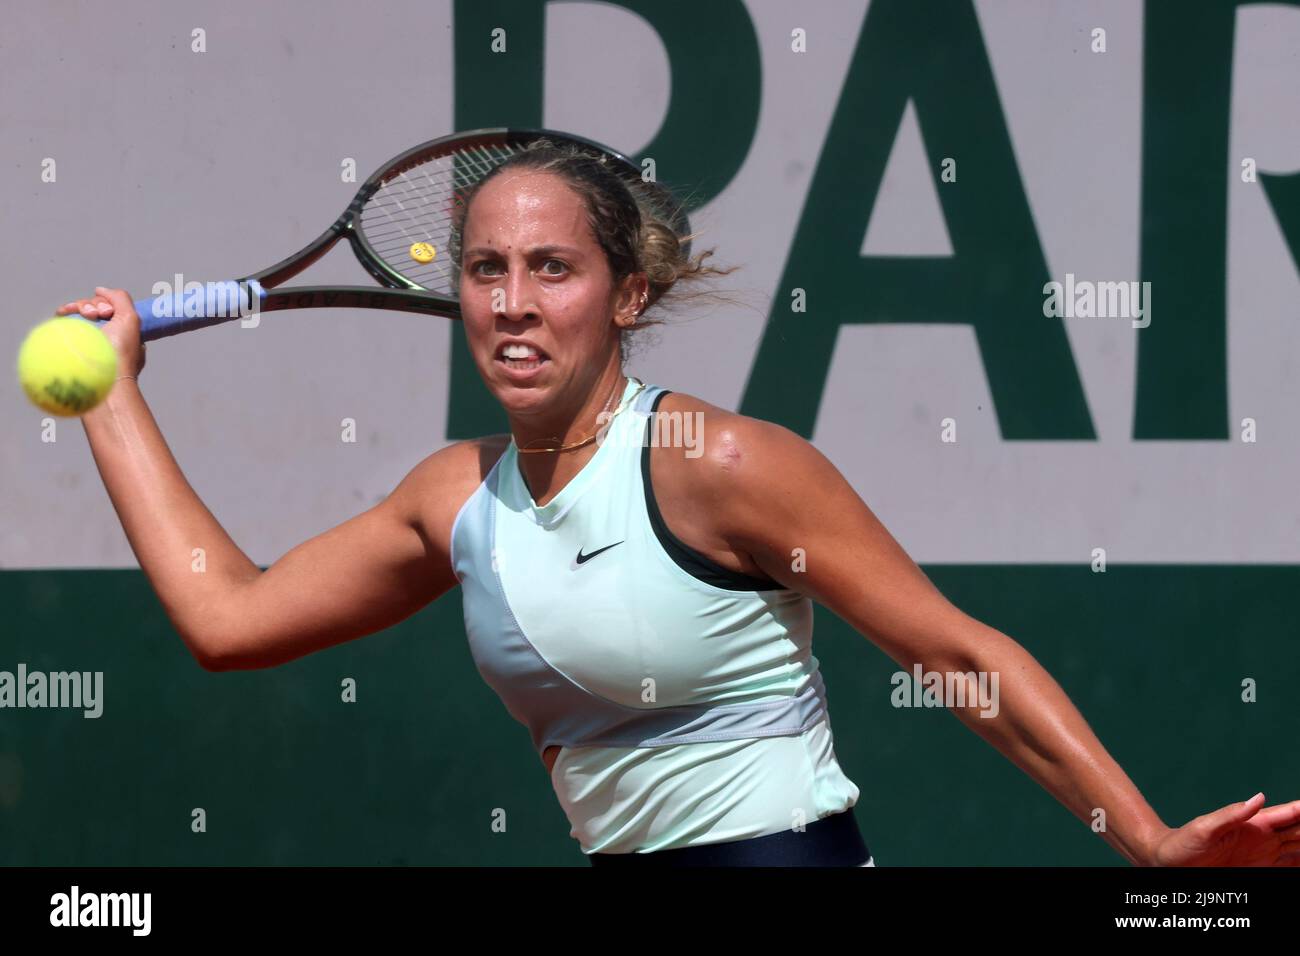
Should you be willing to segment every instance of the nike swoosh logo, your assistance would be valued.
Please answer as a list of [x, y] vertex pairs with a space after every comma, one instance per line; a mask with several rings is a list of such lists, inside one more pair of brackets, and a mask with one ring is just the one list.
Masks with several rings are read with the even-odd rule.
[[575, 560], [577, 565], [581, 565], [607, 550], [625, 542], [621, 541], [610, 545], [606, 546], [584, 555], [581, 547]]

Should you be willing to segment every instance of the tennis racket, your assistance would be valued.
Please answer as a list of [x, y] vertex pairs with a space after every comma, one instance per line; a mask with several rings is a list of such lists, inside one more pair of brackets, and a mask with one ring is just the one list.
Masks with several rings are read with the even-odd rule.
[[[133, 303], [141, 320], [141, 339], [149, 341], [262, 313], [285, 310], [329, 307], [394, 310], [461, 318], [457, 294], [458, 272], [448, 252], [454, 212], [470, 187], [511, 156], [542, 137], [559, 145], [574, 144], [593, 154], [602, 155], [615, 171], [650, 197], [689, 250], [689, 222], [682, 207], [665, 187], [642, 181], [641, 168], [629, 158], [590, 139], [543, 129], [488, 128], [459, 133], [426, 142], [393, 158], [363, 184], [344, 212], [322, 235], [294, 255], [258, 273], [236, 280], [205, 283]], [[281, 286], [317, 261], [344, 238], [378, 286]]]

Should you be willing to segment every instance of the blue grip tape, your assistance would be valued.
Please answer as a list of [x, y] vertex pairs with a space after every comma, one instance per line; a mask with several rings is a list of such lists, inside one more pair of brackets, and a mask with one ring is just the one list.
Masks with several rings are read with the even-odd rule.
[[[225, 282], [193, 283], [189, 288], [151, 298], [136, 300], [133, 304], [140, 318], [142, 341], [148, 341], [247, 317], [256, 313], [267, 293], [256, 280], [230, 280]], [[100, 324], [108, 320], [96, 319]]]

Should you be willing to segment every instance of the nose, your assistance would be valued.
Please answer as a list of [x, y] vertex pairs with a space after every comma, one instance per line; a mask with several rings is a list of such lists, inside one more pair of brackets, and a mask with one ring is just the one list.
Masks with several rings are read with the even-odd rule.
[[501, 288], [503, 292], [501, 307], [497, 313], [500, 317], [513, 321], [522, 321], [537, 317], [536, 290], [529, 271], [525, 265], [520, 264], [510, 268]]

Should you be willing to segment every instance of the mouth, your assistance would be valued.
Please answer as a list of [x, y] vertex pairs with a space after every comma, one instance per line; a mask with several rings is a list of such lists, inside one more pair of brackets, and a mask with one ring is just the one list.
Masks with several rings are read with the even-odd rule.
[[539, 369], [550, 362], [549, 356], [534, 346], [521, 343], [504, 343], [497, 349], [493, 360], [508, 369], [517, 372], [531, 372]]

